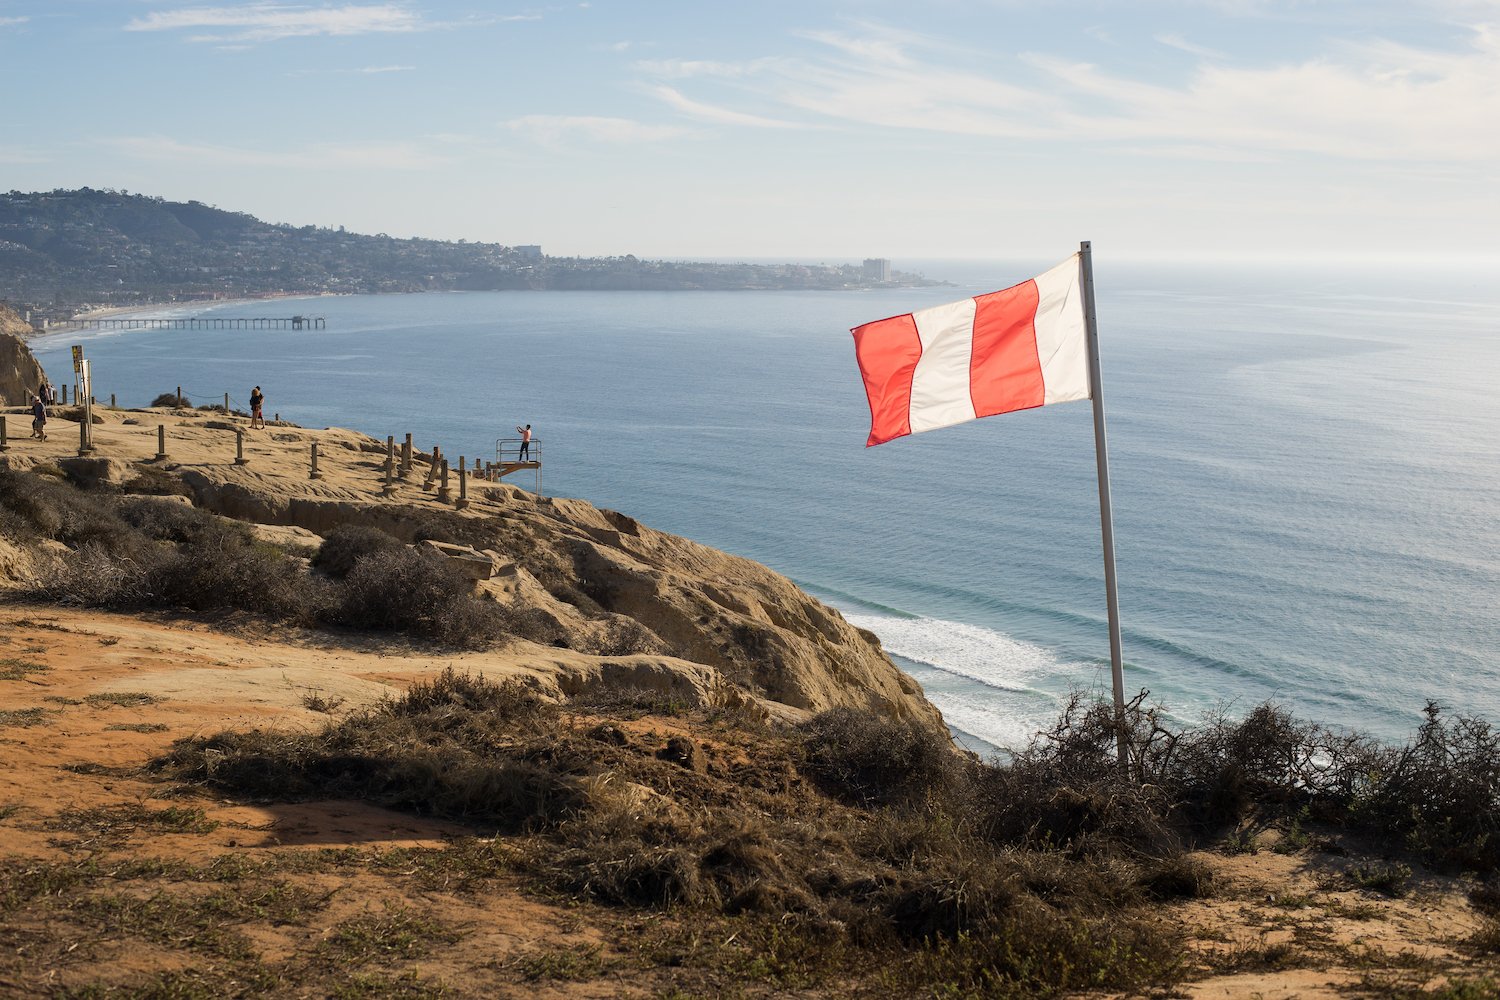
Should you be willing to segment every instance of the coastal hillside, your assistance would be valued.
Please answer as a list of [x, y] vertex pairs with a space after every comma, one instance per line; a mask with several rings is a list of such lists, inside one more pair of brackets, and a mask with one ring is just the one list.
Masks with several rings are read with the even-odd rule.
[[1500, 985], [1500, 738], [1483, 722], [1430, 712], [1410, 746], [1388, 747], [1302, 722], [1271, 705], [1183, 730], [1138, 698], [1127, 712], [1128, 771], [1119, 772], [1111, 708], [1076, 698], [1053, 726], [1003, 765], [958, 752], [918, 687], [893, 667], [876, 640], [768, 569], [579, 501], [541, 497], [419, 453], [386, 467], [387, 443], [348, 430], [249, 425], [246, 416], [165, 396], [149, 409], [96, 408], [92, 454], [78, 455], [80, 412], [55, 411], [45, 441], [12, 438], [0, 471], [0, 997], [900, 997], [1487, 998]]
[[4, 303], [0, 301], [0, 405], [19, 405], [27, 402], [29, 393], [36, 391], [42, 380], [42, 368], [31, 353], [23, 338], [31, 332], [31, 326]]
[[603, 258], [547, 257], [537, 245], [513, 246], [359, 234], [333, 228], [267, 223], [247, 214], [206, 205], [118, 191], [84, 189], [0, 194], [0, 297], [34, 305], [42, 316], [61, 319], [85, 304], [127, 305], [185, 300], [291, 295], [459, 290], [570, 290], [830, 289], [933, 284], [915, 275], [857, 266], [647, 261], [628, 254]]

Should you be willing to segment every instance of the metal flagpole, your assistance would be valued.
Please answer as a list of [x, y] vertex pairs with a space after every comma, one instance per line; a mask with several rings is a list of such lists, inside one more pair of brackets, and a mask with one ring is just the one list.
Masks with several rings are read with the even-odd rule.
[[1128, 766], [1128, 746], [1125, 728], [1125, 710], [1121, 634], [1119, 616], [1104, 408], [1091, 257], [1091, 241], [1080, 243], [1080, 276], [1083, 291], [1095, 440], [1104, 568], [1107, 600], [1112, 678], [1119, 763], [1123, 772]]

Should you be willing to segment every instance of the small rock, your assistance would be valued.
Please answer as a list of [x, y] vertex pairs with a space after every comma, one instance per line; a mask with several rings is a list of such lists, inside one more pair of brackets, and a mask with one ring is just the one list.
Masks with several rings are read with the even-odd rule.
[[692, 739], [682, 736], [675, 736], [668, 739], [666, 746], [655, 754], [657, 758], [675, 763], [697, 773], [707, 773], [707, 760], [701, 748]]
[[611, 724], [605, 723], [594, 728], [588, 734], [590, 738], [603, 743], [622, 747], [629, 745], [629, 738], [621, 729]]

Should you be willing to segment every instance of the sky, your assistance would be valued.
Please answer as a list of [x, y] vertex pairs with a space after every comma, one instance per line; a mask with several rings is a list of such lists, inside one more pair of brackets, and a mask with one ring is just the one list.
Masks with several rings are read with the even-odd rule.
[[305, 3], [147, 0], [0, 0], [0, 189], [30, 191], [91, 186], [207, 203], [272, 221], [409, 237], [542, 245], [548, 255], [817, 259], [1061, 257], [1089, 239], [1096, 253], [1135, 259], [1357, 259], [1500, 262], [1500, 0], [905, 0], [606, 0], [538, 5], [480, 0]]

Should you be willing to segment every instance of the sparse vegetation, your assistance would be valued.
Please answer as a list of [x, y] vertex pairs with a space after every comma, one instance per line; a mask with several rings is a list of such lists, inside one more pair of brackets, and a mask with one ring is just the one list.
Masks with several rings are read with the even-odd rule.
[[32, 674], [44, 672], [49, 669], [46, 665], [28, 660], [16, 658], [5, 658], [0, 660], [0, 680], [21, 680]]
[[32, 707], [20, 709], [0, 709], [0, 728], [11, 727], [26, 728], [45, 724], [48, 720], [49, 713], [45, 709]]
[[35, 595], [58, 603], [117, 609], [163, 608], [207, 614], [252, 614], [305, 626], [321, 624], [395, 632], [458, 648], [483, 648], [520, 629], [532, 633], [529, 620], [473, 596], [470, 582], [436, 555], [416, 551], [374, 529], [341, 529], [320, 548], [313, 561], [328, 575], [308, 574], [301, 561], [275, 546], [258, 543], [246, 526], [168, 499], [87, 492], [48, 478], [0, 470], [0, 531], [23, 540], [50, 538], [71, 547], [39, 586]]
[[142, 707], [156, 703], [159, 699], [154, 695], [143, 692], [102, 692], [85, 696], [84, 702], [94, 707]]

